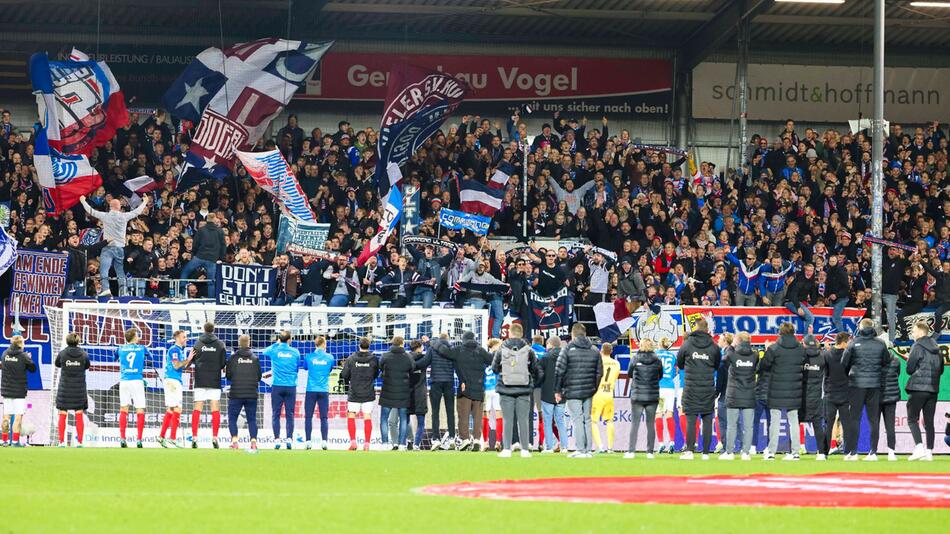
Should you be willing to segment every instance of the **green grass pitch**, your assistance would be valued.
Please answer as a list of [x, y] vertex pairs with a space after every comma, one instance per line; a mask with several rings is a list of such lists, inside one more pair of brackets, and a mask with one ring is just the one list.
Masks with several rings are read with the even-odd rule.
[[774, 508], [525, 502], [426, 496], [415, 493], [412, 489], [439, 483], [564, 476], [605, 476], [773, 473], [798, 474], [825, 472], [948, 472], [950, 458], [941, 457], [931, 463], [906, 462], [844, 463], [840, 455], [820, 464], [810, 457], [798, 462], [722, 462], [714, 460], [686, 462], [664, 455], [654, 460], [623, 460], [620, 455], [602, 455], [590, 460], [572, 460], [559, 455], [501, 459], [493, 453], [413, 452], [262, 451], [256, 456], [228, 450], [74, 449], [29, 448], [0, 450], [0, 509], [4, 510], [1, 531], [8, 532], [503, 532], [702, 532], [908, 532], [936, 532], [950, 524], [950, 510]]

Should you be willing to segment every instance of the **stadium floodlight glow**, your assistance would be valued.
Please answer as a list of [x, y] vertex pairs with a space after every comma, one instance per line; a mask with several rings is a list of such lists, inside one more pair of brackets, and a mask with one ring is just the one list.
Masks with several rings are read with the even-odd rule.
[[950, 2], [944, 1], [912, 1], [909, 5], [913, 7], [929, 7], [946, 8], [950, 8]]
[[846, 0], [775, 0], [776, 2], [793, 3], [799, 3], [822, 4], [843, 4]]

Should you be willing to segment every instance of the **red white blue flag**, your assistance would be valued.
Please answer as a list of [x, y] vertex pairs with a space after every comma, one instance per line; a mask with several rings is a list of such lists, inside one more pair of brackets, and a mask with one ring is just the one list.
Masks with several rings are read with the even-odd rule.
[[333, 41], [313, 43], [269, 38], [234, 45], [224, 50], [209, 48], [200, 53], [164, 95], [163, 103], [173, 116], [199, 124], [179, 173], [177, 189], [185, 189], [207, 177], [221, 179], [233, 169], [236, 150], [249, 150], [264, 134], [270, 123], [312, 75], [321, 57], [332, 46]]
[[304, 193], [290, 167], [278, 149], [265, 152], [249, 152], [235, 151], [236, 155], [253, 180], [264, 190], [274, 195], [283, 212], [303, 221], [315, 223], [317, 220]]
[[115, 136], [116, 130], [129, 124], [129, 116], [121, 89], [108, 66], [103, 62], [90, 61], [83, 53], [74, 50], [74, 56], [84, 60], [50, 61], [46, 52], [33, 54], [30, 63], [30, 73], [34, 94], [36, 95], [40, 119], [47, 130], [47, 140], [51, 148], [68, 155], [90, 155], [95, 148], [104, 144]]
[[39, 123], [35, 124], [34, 161], [39, 182], [43, 189], [44, 204], [48, 212], [54, 215], [58, 215], [76, 205], [81, 196], [87, 195], [102, 185], [101, 177], [85, 155], [66, 155], [51, 147], [47, 139], [47, 130]]

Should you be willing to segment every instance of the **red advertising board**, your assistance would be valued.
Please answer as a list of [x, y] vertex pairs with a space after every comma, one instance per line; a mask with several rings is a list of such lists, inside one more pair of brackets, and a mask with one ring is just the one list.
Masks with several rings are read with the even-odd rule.
[[670, 61], [660, 59], [642, 59], [474, 55], [464, 56], [362, 53], [335, 53], [331, 51], [324, 56], [306, 90], [298, 93], [297, 98], [316, 100], [381, 101], [385, 99], [389, 69], [397, 63], [405, 62], [449, 73], [468, 83], [472, 89], [465, 103], [502, 103], [512, 106], [534, 103], [541, 112], [562, 111], [566, 117], [573, 116], [609, 114], [642, 115], [662, 115], [670, 112], [672, 78]]

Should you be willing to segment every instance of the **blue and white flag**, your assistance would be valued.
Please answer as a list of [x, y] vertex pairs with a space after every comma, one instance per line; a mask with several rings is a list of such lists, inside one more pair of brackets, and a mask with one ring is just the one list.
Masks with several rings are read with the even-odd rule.
[[382, 215], [378, 233], [367, 242], [357, 261], [357, 266], [362, 266], [371, 257], [377, 253], [385, 244], [394, 230], [397, 226], [401, 216], [403, 203], [402, 194], [397, 186], [393, 186], [388, 195], [382, 200], [385, 206], [385, 210]]
[[401, 220], [401, 236], [406, 236], [416, 234], [420, 223], [420, 193], [419, 189], [412, 185], [407, 184], [403, 188], [403, 193], [404, 205]]
[[[378, 142], [379, 157], [375, 173], [381, 197], [392, 186], [398, 184], [402, 177], [401, 173], [390, 172], [392, 163], [398, 166], [406, 162], [428, 138], [438, 130], [447, 118], [461, 103], [469, 88], [465, 83], [448, 74], [403, 63], [394, 66], [390, 71], [385, 109], [382, 117]], [[388, 177], [389, 183], [384, 180], [384, 176]]]
[[9, 236], [4, 228], [0, 225], [0, 276], [4, 273], [15, 263], [17, 255], [17, 244], [15, 240]]
[[293, 254], [317, 256], [326, 256], [325, 244], [330, 230], [330, 223], [318, 223], [299, 220], [292, 216], [284, 216], [280, 218], [276, 250], [280, 253], [288, 252]]
[[453, 210], [446, 208], [442, 208], [439, 213], [439, 223], [442, 228], [455, 230], [466, 229], [471, 231], [478, 235], [486, 235], [489, 230], [492, 218]]
[[270, 123], [312, 75], [321, 57], [333, 45], [332, 41], [313, 43], [268, 38], [235, 45], [227, 49], [209, 48], [200, 53], [164, 95], [162, 104], [175, 116], [198, 124], [191, 144], [179, 173], [177, 190], [197, 184], [202, 178], [194, 176], [224, 178], [233, 167], [235, 150], [249, 150], [264, 134]]
[[101, 240], [102, 234], [102, 230], [99, 228], [87, 228], [79, 231], [80, 242], [80, 246], [84, 246], [88, 247], [97, 244]]
[[278, 149], [265, 152], [249, 152], [235, 151], [236, 155], [251, 177], [262, 189], [275, 196], [277, 201], [283, 212], [303, 221], [315, 223], [316, 217], [310, 206], [309, 202], [292, 170]]
[[504, 189], [507, 185], [511, 175], [514, 174], [515, 169], [513, 165], [503, 160], [498, 166], [489, 181], [488, 186], [497, 189]]

